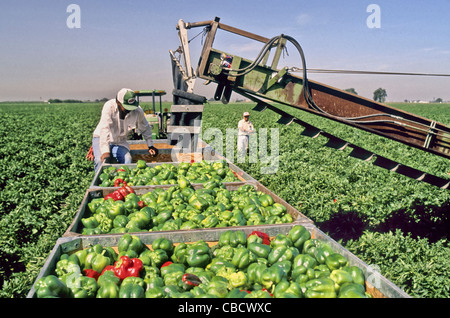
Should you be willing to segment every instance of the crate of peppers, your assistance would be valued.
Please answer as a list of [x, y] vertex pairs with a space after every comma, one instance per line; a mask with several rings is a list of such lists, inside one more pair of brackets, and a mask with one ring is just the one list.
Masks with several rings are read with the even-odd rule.
[[176, 185], [161, 187], [145, 187], [137, 189], [123, 182], [119, 188], [109, 189], [92, 189], [88, 190], [79, 210], [65, 236], [77, 234], [86, 235], [97, 235], [102, 234], [203, 229], [223, 227], [256, 226], [254, 225], [289, 223], [300, 221], [312, 221], [277, 196], [258, 182], [236, 184], [232, 185], [210, 180], [202, 184], [193, 185], [184, 177], [179, 177]]
[[[111, 236], [100, 241], [89, 238], [66, 238], [55, 247], [27, 297], [42, 298], [52, 297], [71, 298], [357, 298], [388, 297], [407, 297], [400, 289], [375, 272], [370, 272], [368, 266], [311, 224], [296, 224], [258, 230], [236, 230], [224, 229], [207, 233], [195, 231], [182, 235], [175, 231], [163, 236], [150, 233], [133, 235], [128, 233], [119, 236]], [[368, 285], [368, 277], [377, 275], [378, 288]]]

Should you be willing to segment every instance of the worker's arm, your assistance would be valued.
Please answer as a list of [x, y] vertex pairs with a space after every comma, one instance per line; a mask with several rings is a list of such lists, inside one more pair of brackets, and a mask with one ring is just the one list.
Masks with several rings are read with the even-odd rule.
[[150, 155], [155, 156], [159, 153], [158, 149], [153, 146], [152, 134], [152, 130], [150, 125], [145, 117], [145, 115], [144, 111], [140, 108], [137, 109], [138, 113], [136, 124], [136, 131], [143, 136], [149, 148], [149, 153]]

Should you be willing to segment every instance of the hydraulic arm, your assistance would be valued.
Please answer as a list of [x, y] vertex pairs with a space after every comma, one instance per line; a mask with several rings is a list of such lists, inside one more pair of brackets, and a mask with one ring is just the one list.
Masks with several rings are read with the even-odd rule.
[[[303, 51], [299, 43], [292, 37], [285, 35], [267, 38], [220, 23], [220, 18], [214, 20], [191, 23], [186, 23], [180, 20], [177, 27], [182, 45], [179, 50], [183, 55], [188, 72], [184, 72], [185, 80], [191, 89], [195, 77], [217, 83], [217, 87], [214, 98], [225, 103], [229, 101], [232, 90], [256, 102], [255, 110], [271, 109], [281, 115], [280, 123], [289, 124], [294, 122], [306, 128], [301, 134], [312, 138], [321, 135], [329, 138], [326, 146], [342, 150], [347, 147], [354, 148], [350, 155], [364, 160], [376, 159], [373, 164], [444, 188], [450, 188], [449, 181], [400, 164], [366, 150], [360, 146], [354, 145], [333, 135], [306, 123], [300, 119], [285, 112], [269, 103], [272, 102], [286, 105], [385, 137], [446, 158], [450, 158], [450, 128], [442, 124], [336, 88], [308, 79], [306, 63]], [[220, 29], [263, 43], [261, 51], [255, 60], [249, 60], [230, 53], [217, 50], [213, 46], [216, 33]], [[196, 72], [191, 72], [190, 56], [186, 30], [203, 26], [206, 36]], [[280, 58], [288, 42], [298, 50], [302, 63], [302, 68], [278, 67]], [[296, 72], [301, 72], [302, 76], [295, 75]]]

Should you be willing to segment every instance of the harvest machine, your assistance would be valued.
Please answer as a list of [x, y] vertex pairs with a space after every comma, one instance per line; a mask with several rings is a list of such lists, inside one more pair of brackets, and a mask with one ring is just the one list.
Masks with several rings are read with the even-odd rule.
[[[177, 27], [181, 45], [176, 51], [169, 51], [172, 59], [174, 82], [174, 101], [183, 98], [183, 103], [200, 105], [203, 98], [193, 93], [194, 84], [197, 77], [217, 84], [214, 99], [227, 104], [233, 91], [257, 103], [254, 110], [261, 111], [268, 109], [280, 115], [278, 122], [287, 125], [295, 123], [305, 127], [300, 135], [314, 138], [320, 135], [329, 138], [325, 145], [340, 150], [351, 147], [350, 156], [371, 162], [375, 165], [445, 189], [450, 189], [450, 181], [399, 163], [364, 149], [364, 145], [355, 145], [309, 124], [277, 107], [279, 104], [289, 106], [385, 137], [442, 157], [450, 158], [450, 128], [438, 122], [409, 113], [369, 99], [308, 79], [305, 57], [301, 45], [293, 38], [284, 34], [271, 38], [267, 38], [224, 24], [216, 16], [215, 20], [190, 23], [179, 20]], [[255, 60], [249, 60], [233, 54], [215, 49], [213, 45], [218, 29], [262, 43], [262, 49]], [[204, 43], [196, 70], [191, 64], [188, 29], [203, 28]], [[300, 53], [302, 68], [277, 67], [287, 43], [292, 44]], [[202, 107], [198, 105], [197, 113], [200, 122]], [[302, 76], [296, 76], [294, 72], [301, 72]]]

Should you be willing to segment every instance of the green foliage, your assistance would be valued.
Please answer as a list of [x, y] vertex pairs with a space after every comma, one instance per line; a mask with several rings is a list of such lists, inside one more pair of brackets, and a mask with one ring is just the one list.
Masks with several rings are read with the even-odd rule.
[[87, 189], [94, 176], [93, 164], [84, 158], [91, 144], [93, 130], [98, 121], [102, 104], [62, 104], [52, 105], [40, 103], [1, 103], [0, 110], [2, 121], [0, 128], [0, 201], [0, 284], [1, 288], [0, 297], [25, 297], [57, 239], [61, 237], [72, 221]]

